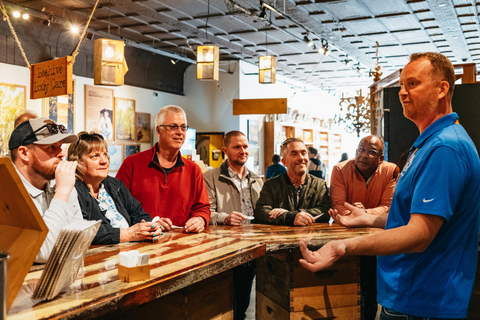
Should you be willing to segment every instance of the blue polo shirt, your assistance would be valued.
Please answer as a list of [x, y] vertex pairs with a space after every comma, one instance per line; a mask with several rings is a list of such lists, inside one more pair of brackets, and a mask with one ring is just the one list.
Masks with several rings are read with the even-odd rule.
[[378, 302], [383, 306], [398, 312], [415, 316], [445, 318], [466, 318], [475, 277], [479, 239], [480, 205], [480, 161], [474, 144], [462, 126], [456, 123], [458, 116], [455, 112], [436, 120], [418, 137], [410, 151], [409, 157], [397, 183], [385, 229], [390, 229], [407, 225], [413, 213], [442, 216], [445, 222], [428, 248], [423, 252], [378, 257], [377, 270], [377, 278]]

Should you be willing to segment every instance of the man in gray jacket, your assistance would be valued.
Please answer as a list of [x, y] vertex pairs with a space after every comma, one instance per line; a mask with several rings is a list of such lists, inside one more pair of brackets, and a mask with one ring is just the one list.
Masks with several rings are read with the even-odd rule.
[[[245, 164], [248, 158], [248, 142], [245, 134], [239, 131], [230, 131], [225, 135], [222, 149], [228, 159], [218, 168], [205, 172], [204, 177], [210, 202], [211, 217], [210, 224], [218, 224], [234, 226], [249, 223], [254, 212], [254, 208], [264, 182], [257, 175], [246, 168]], [[234, 320], [241, 319], [245, 319], [245, 313], [249, 304], [251, 287], [256, 272], [255, 265], [255, 261], [251, 261], [235, 268], [233, 272], [234, 282]]]

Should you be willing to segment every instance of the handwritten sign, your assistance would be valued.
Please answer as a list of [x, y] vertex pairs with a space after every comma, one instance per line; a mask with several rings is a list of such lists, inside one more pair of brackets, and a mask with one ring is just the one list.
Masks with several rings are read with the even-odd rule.
[[71, 56], [67, 56], [65, 57], [36, 64], [31, 66], [30, 97], [31, 99], [35, 99], [72, 94], [72, 83], [73, 65]]

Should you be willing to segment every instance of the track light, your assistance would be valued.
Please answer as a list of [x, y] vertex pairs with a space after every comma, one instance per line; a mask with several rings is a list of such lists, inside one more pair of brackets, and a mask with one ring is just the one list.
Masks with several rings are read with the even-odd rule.
[[260, 20], [265, 20], [267, 16], [266, 9], [266, 7], [262, 5], [261, 10], [258, 16]]
[[349, 66], [350, 64], [351, 59], [350, 61], [348, 58], [348, 54], [347, 54], [345, 59], [344, 62], [346, 66]]
[[179, 60], [180, 59], [173, 60], [175, 59], [171, 59], [171, 62], [174, 66]]
[[330, 50], [328, 48], [328, 43], [327, 41], [322, 39], [322, 48], [319, 49], [319, 53], [323, 53], [326, 57], [327, 56], [330, 54]]
[[309, 47], [313, 45], [313, 41], [310, 40], [307, 35], [305, 37], [304, 35], [304, 40], [307, 44], [308, 47], [309, 45]]
[[55, 22], [56, 19], [54, 15], [52, 14], [54, 13], [50, 13], [48, 16], [48, 19], [44, 20], [43, 23], [45, 25], [48, 27], [52, 24], [51, 23]]

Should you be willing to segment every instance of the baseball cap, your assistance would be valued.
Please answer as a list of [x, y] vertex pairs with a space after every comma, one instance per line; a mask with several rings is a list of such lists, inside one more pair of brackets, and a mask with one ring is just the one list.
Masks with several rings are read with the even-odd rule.
[[34, 118], [36, 119], [31, 119], [24, 122], [14, 129], [9, 140], [9, 149], [12, 150], [24, 145], [35, 144], [40, 144], [47, 145], [56, 143], [63, 140], [64, 143], [72, 143], [77, 141], [78, 139], [77, 135], [73, 134], [67, 134], [67, 129], [61, 124], [57, 125], [51, 120], [47, 118]]

